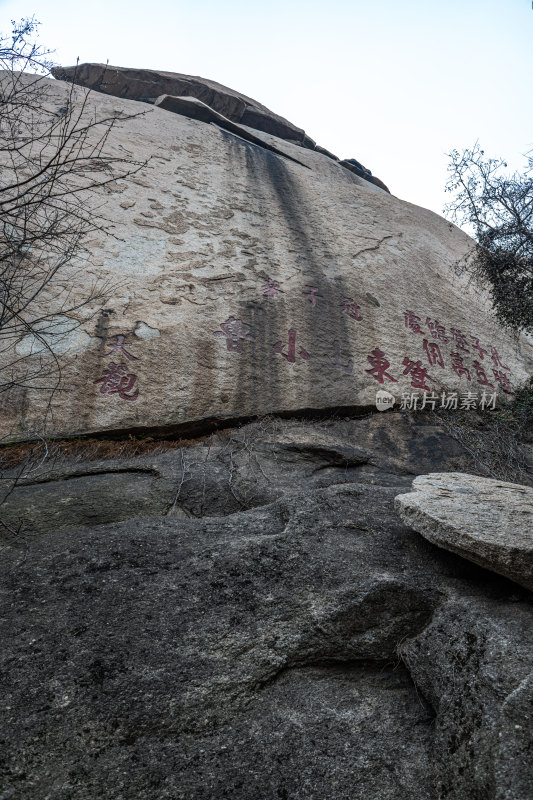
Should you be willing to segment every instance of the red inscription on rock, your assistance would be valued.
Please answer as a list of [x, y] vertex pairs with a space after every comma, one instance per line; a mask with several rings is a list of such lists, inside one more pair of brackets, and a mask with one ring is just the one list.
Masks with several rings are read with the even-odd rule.
[[[290, 363], [295, 363], [296, 359], [296, 331], [293, 329], [289, 329], [288, 334], [288, 352], [287, 354], [283, 352], [284, 345], [281, 340], [275, 343], [273, 347], [274, 352], [281, 355]], [[301, 346], [298, 352], [299, 357], [305, 360], [310, 360], [311, 355]]]
[[324, 297], [318, 294], [319, 288], [317, 287], [307, 286], [310, 292], [302, 292], [303, 295], [307, 296], [310, 303], [311, 307], [316, 307], [318, 299]]
[[480, 385], [489, 387], [494, 388], [492, 383], [490, 383], [483, 367], [478, 361], [474, 361], [473, 366], [476, 372], [477, 381]]
[[216, 337], [226, 338], [227, 350], [233, 352], [242, 353], [242, 347], [243, 341], [254, 341], [250, 333], [251, 329], [250, 326], [237, 319], [231, 317], [220, 325], [222, 332], [218, 331], [213, 334]]
[[446, 331], [445, 327], [440, 324], [437, 320], [433, 321], [428, 317], [426, 319], [426, 325], [428, 326], [431, 333], [432, 337], [446, 344], [449, 340], [446, 335]]
[[117, 354], [125, 356], [129, 360], [139, 360], [134, 356], [125, 350], [125, 345], [127, 344], [123, 335], [118, 335], [117, 340], [115, 344], [106, 344], [112, 350], [103, 357], [109, 357]]
[[415, 333], [423, 334], [424, 333], [421, 327], [421, 322], [420, 318], [411, 310], [404, 311], [404, 317], [405, 327], [411, 330]]
[[445, 368], [445, 364], [441, 353], [439, 345], [435, 342], [429, 342], [425, 338], [423, 342], [423, 347], [425, 351], [430, 365], [433, 366], [437, 364], [443, 368]]
[[478, 351], [480, 359], [484, 361], [484, 356], [488, 351], [481, 347], [479, 338], [473, 336], [469, 337], [474, 340], [474, 344], [472, 345], [472, 349]]
[[360, 306], [356, 303], [350, 298], [343, 298], [343, 312], [349, 316], [353, 319], [359, 321], [363, 320], [363, 318], [360, 314]]
[[460, 329], [451, 328], [452, 339], [456, 344], [456, 348], [464, 352], [468, 353], [470, 352], [467, 344], [466, 335], [462, 333]]
[[452, 369], [459, 377], [466, 376], [468, 381], [472, 380], [471, 379], [470, 372], [464, 364], [464, 357], [457, 353], [451, 353], [452, 363]]
[[506, 370], [510, 370], [511, 369], [507, 366], [503, 365], [497, 350], [493, 347], [492, 346], [490, 347], [491, 353], [491, 357], [496, 367], [501, 367], [501, 368]]
[[124, 363], [118, 364], [114, 362], [110, 362], [109, 367], [103, 371], [102, 377], [94, 381], [94, 383], [101, 383], [100, 393], [105, 394], [118, 394], [121, 399], [131, 401], [135, 401], [140, 393], [138, 387], [133, 393], [132, 390], [137, 378], [136, 374], [127, 373], [128, 366]]
[[424, 368], [421, 361], [414, 362], [407, 357], [405, 357], [402, 364], [405, 366], [404, 375], [411, 374], [411, 384], [413, 388], [419, 388], [430, 392], [430, 387], [425, 384], [425, 380], [433, 380], [428, 374], [428, 370]]
[[387, 370], [390, 366], [390, 362], [386, 358], [384, 353], [379, 348], [375, 348], [367, 358], [367, 359], [371, 365], [371, 369], [365, 370], [365, 372], [375, 378], [379, 383], [383, 384], [385, 376], [389, 381], [397, 382], [397, 379], [388, 374]]
[[280, 284], [278, 281], [272, 279], [268, 279], [265, 284], [261, 288], [261, 292], [265, 295], [270, 296], [274, 296], [281, 292], [279, 288]]
[[[493, 369], [493, 374], [501, 389], [505, 392], [509, 394], [514, 394], [507, 375], [500, 370]], [[508, 369], [507, 367], [503, 369]]]

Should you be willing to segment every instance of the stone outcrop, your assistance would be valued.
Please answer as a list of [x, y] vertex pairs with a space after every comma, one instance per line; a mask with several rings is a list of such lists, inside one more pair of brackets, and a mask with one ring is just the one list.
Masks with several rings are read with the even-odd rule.
[[166, 95], [162, 95], [155, 100], [154, 105], [165, 110], [207, 123], [213, 123], [222, 129], [237, 135], [241, 138], [264, 149], [269, 150], [284, 158], [291, 160], [303, 166], [307, 166], [301, 162], [251, 133], [247, 127], [237, 124], [217, 112], [208, 105], [195, 98]]
[[[16, 365], [19, 356], [45, 376], [50, 347], [62, 371], [61, 389], [50, 396], [21, 384], [1, 394], [0, 436], [16, 439], [39, 437], [39, 444], [0, 449], [0, 672], [3, 681], [0, 714], [1, 800], [360, 800], [531, 800], [532, 607], [525, 558], [532, 551], [526, 528], [532, 490], [456, 473], [488, 468], [438, 414], [407, 414], [408, 405], [503, 403], [530, 373], [531, 341], [514, 339], [498, 325], [488, 300], [453, 267], [472, 247], [469, 238], [440, 217], [395, 198], [354, 158], [343, 164], [288, 123], [244, 96], [208, 81], [173, 74], [82, 65], [79, 80], [99, 91], [86, 97], [86, 119], [122, 116], [105, 141], [105, 154], [143, 165], [125, 177], [104, 160], [109, 180], [98, 196], [85, 199], [112, 223], [112, 236], [90, 235], [84, 257], [56, 279], [78, 310], [67, 315], [51, 285], [45, 298], [53, 329], [22, 337], [1, 356]], [[67, 102], [83, 103], [86, 91], [59, 81], [46, 81], [48, 110], [61, 121]], [[94, 281], [107, 285], [106, 303], [83, 304]], [[92, 433], [96, 437], [58, 443], [44, 437]], [[69, 68], [55, 76], [74, 80]]]
[[[109, 133], [105, 154], [147, 163], [134, 174], [110, 182], [91, 202], [113, 225], [113, 237], [96, 233], [86, 241], [87, 253], [76, 266], [76, 282], [66, 273], [57, 280], [72, 291], [72, 302], [83, 301], [95, 281], [112, 286], [103, 308], [100, 300], [67, 317], [58, 306], [54, 336], [22, 336], [5, 358], [11, 362], [26, 355], [46, 371], [47, 345], [61, 358], [62, 386], [48, 405], [44, 393], [21, 386], [1, 395], [0, 435], [23, 438], [37, 431], [59, 436], [94, 432], [207, 430], [211, 424], [275, 413], [375, 408], [376, 390], [392, 391], [399, 406], [402, 394], [431, 395], [437, 404], [444, 390], [478, 397], [498, 392], [498, 406], [529, 376], [533, 349], [527, 339], [516, 340], [497, 323], [488, 300], [453, 267], [473, 244], [466, 234], [438, 216], [385, 193], [324, 154], [248, 127], [254, 142], [211, 121], [204, 121], [132, 100], [92, 92], [87, 101], [86, 118], [131, 115]], [[50, 108], [62, 109], [71, 86], [59, 81], [47, 82]], [[73, 86], [74, 104], [86, 93]], [[154, 99], [167, 87], [157, 83]], [[204, 108], [190, 99], [188, 108]]]
[[531, 594], [517, 585], [431, 543], [400, 521], [393, 503], [419, 470], [449, 469], [461, 453], [456, 442], [438, 427], [395, 415], [374, 415], [368, 418], [313, 421], [271, 419], [246, 425], [165, 453], [119, 460], [43, 464], [11, 495], [10, 520], [25, 508], [32, 523], [3, 549], [0, 563], [2, 703], [0, 721], [4, 797], [31, 800], [94, 800], [103, 796], [134, 800], [208, 800], [217, 797], [239, 800], [468, 800], [486, 798], [529, 800], [531, 728], [527, 710], [531, 695]]
[[299, 128], [251, 98], [211, 80], [198, 77], [163, 71], [117, 67], [109, 65], [85, 63], [77, 66], [52, 68], [52, 73], [57, 80], [70, 81], [93, 90], [121, 98], [152, 103], [161, 95], [186, 96], [198, 99], [230, 120], [313, 149], [315, 143], [308, 137], [303, 129]]
[[532, 741], [531, 711], [532, 693], [531, 606], [511, 601], [475, 595], [457, 598], [436, 610], [429, 625], [417, 636], [400, 646], [401, 656], [420, 692], [435, 711], [434, 746], [435, 796], [439, 798], [496, 798], [503, 800], [530, 800], [533, 776], [529, 754]]
[[96, 91], [115, 96], [159, 105], [175, 113], [184, 113], [189, 116], [183, 103], [166, 101], [162, 104], [158, 99], [164, 95], [168, 98], [180, 96], [198, 100], [228, 120], [317, 151], [328, 156], [359, 176], [388, 192], [388, 187], [357, 160], [351, 159], [340, 161], [338, 157], [316, 144], [304, 131], [250, 98], [216, 82], [199, 77], [159, 71], [118, 67], [108, 65], [86, 64], [69, 67], [54, 67], [51, 72], [58, 80], [69, 81]]
[[533, 591], [533, 489], [527, 486], [459, 473], [436, 473], [418, 477], [413, 481], [413, 493], [400, 495], [396, 499], [396, 508], [404, 522], [434, 544], [456, 553], [517, 582]]
[[347, 159], [339, 162], [340, 164], [364, 179], [374, 184], [385, 191], [389, 192], [388, 188], [380, 179], [373, 176], [371, 171], [355, 159]]
[[[359, 176], [388, 192], [388, 187], [368, 169], [354, 159], [342, 160], [327, 150], [318, 146], [304, 131], [250, 98], [218, 83], [198, 77], [158, 71], [116, 67], [100, 64], [83, 64], [71, 67], [56, 67], [52, 69], [53, 75], [59, 80], [69, 81], [96, 91], [116, 96], [155, 104], [175, 113], [188, 115], [191, 108], [182, 103], [172, 102], [170, 98], [180, 96], [198, 100], [229, 121], [287, 140], [304, 147], [316, 150], [334, 160]], [[197, 113], [192, 118], [207, 120]], [[161, 104], [160, 95], [169, 98]]]
[[457, 442], [436, 425], [413, 423], [396, 415], [374, 415], [369, 418], [321, 421], [281, 420], [270, 419], [254, 422], [239, 428], [223, 430], [186, 447], [160, 451], [155, 441], [152, 452], [141, 456], [74, 460], [52, 457], [41, 466], [18, 478], [18, 470], [4, 471], [0, 486], [0, 497], [7, 496], [2, 505], [1, 519], [24, 535], [32, 535], [156, 515], [196, 518], [207, 516], [225, 516], [278, 501], [305, 485], [309, 491], [343, 482], [374, 484], [396, 488], [397, 493], [409, 490], [414, 472], [443, 470], [451, 463], [458, 464], [463, 452]]

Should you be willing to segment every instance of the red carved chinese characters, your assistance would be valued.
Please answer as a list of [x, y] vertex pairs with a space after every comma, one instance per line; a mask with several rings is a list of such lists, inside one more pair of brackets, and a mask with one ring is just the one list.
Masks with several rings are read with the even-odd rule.
[[421, 320], [413, 311], [407, 309], [404, 314], [405, 327], [411, 330], [416, 333], [424, 334], [420, 324]]
[[473, 366], [476, 372], [477, 377], [477, 381], [480, 385], [489, 387], [494, 388], [492, 383], [490, 383], [483, 367], [478, 361], [474, 361]]
[[127, 373], [128, 368], [126, 364], [117, 364], [114, 362], [110, 362], [109, 367], [105, 369], [101, 378], [97, 379], [94, 383], [101, 383], [100, 393], [105, 394], [118, 394], [121, 399], [131, 401], [135, 401], [140, 393], [138, 388], [132, 393], [133, 388], [137, 378], [136, 374]]
[[428, 317], [426, 319], [426, 325], [429, 327], [432, 337], [446, 344], [449, 340], [446, 335], [445, 327], [440, 324], [437, 320], [433, 321]]
[[360, 314], [360, 306], [356, 303], [350, 298], [343, 298], [343, 312], [349, 316], [353, 319], [359, 321], [363, 320], [363, 318]]
[[490, 347], [491, 353], [491, 357], [496, 367], [500, 367], [505, 370], [509, 370], [511, 369], [507, 366], [503, 365], [497, 350], [493, 347], [492, 346]]
[[333, 345], [333, 352], [334, 358], [332, 358], [328, 355], [324, 357], [324, 361], [332, 367], [339, 369], [350, 375], [353, 371], [353, 361], [351, 360], [343, 364], [341, 358], [341, 344], [339, 340], [334, 340]]
[[253, 341], [253, 338], [250, 334], [250, 326], [237, 319], [231, 317], [220, 325], [222, 332], [218, 331], [213, 334], [216, 337], [225, 337], [228, 351], [233, 352], [242, 353], [242, 349], [243, 341]]
[[261, 291], [264, 295], [269, 296], [274, 296], [281, 292], [279, 288], [280, 284], [278, 281], [272, 279], [268, 279], [265, 284], [261, 287]]
[[487, 354], [488, 351], [481, 347], [479, 338], [478, 338], [474, 336], [469, 337], [474, 340], [474, 344], [472, 345], [472, 349], [478, 351], [480, 359], [484, 361], [484, 354]]
[[[496, 380], [503, 391], [509, 394], [514, 394], [507, 375], [503, 371], [494, 369], [492, 371]], [[507, 367], [503, 369], [508, 369]]]
[[[281, 340], [275, 343], [273, 347], [274, 352], [281, 355], [290, 363], [295, 363], [296, 359], [296, 332], [293, 328], [288, 331], [288, 355], [283, 352], [284, 345]], [[303, 347], [300, 347], [298, 354], [303, 360], [310, 360], [311, 356]]]
[[419, 388], [430, 392], [430, 386], [425, 385], [424, 381], [433, 379], [429, 377], [428, 370], [424, 368], [421, 361], [414, 362], [407, 357], [405, 357], [402, 363], [405, 367], [403, 374], [406, 375], [411, 374], [411, 384], [413, 388]]
[[451, 328], [451, 335], [456, 344], [456, 348], [464, 352], [468, 353], [470, 352], [467, 344], [466, 337], [460, 329]]
[[136, 360], [138, 358], [129, 353], [125, 350], [126, 341], [125, 343], [125, 336], [121, 335], [117, 335], [117, 340], [115, 344], [108, 344], [107, 346], [111, 348], [111, 352], [107, 353], [105, 357], [109, 357], [116, 354], [123, 355], [129, 360]]
[[375, 348], [367, 358], [367, 359], [371, 365], [371, 369], [364, 370], [365, 372], [375, 378], [379, 383], [384, 384], [384, 377], [388, 378], [390, 381], [397, 382], [397, 379], [388, 374], [387, 370], [390, 366], [390, 362], [386, 358], [384, 353], [379, 348]]
[[466, 375], [468, 381], [472, 380], [471, 379], [470, 372], [464, 364], [464, 357], [457, 353], [451, 353], [452, 363], [452, 368], [456, 374], [460, 377]]
[[318, 287], [313, 287], [308, 285], [309, 292], [302, 292], [303, 295], [307, 296], [310, 303], [311, 307], [315, 307], [317, 304], [317, 299], [324, 297], [318, 293], [319, 289]]
[[423, 344], [423, 348], [425, 351], [428, 358], [428, 361], [431, 366], [438, 364], [443, 368], [445, 368], [445, 364], [441, 353], [439, 345], [435, 342], [430, 342], [426, 339], [424, 339]]

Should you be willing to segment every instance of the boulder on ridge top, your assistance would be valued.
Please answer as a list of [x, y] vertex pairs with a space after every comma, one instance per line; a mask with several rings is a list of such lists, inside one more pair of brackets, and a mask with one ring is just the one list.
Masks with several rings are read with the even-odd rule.
[[123, 98], [148, 102], [154, 102], [160, 95], [190, 96], [202, 101], [232, 121], [296, 142], [306, 147], [314, 148], [314, 143], [303, 130], [259, 103], [243, 94], [216, 82], [205, 78], [164, 71], [120, 67], [101, 64], [86, 63], [69, 67], [53, 67], [52, 73], [56, 79], [67, 81], [107, 94]]

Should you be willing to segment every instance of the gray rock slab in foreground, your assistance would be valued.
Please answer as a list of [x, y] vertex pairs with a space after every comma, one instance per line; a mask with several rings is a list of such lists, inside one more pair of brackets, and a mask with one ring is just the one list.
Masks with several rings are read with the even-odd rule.
[[[426, 541], [401, 523], [393, 509], [398, 487], [358, 484], [314, 488], [304, 482], [302, 490], [263, 506], [225, 516], [183, 519], [157, 516], [27, 538], [27, 549], [4, 548], [0, 553], [0, 673], [3, 677], [0, 710], [0, 764], [3, 800], [219, 800], [527, 800], [531, 778], [531, 734], [526, 705], [529, 697], [531, 606], [527, 592], [497, 576], [488, 582], [485, 570]], [[302, 458], [305, 428], [297, 439], [285, 431]]]
[[533, 591], [533, 489], [525, 486], [461, 473], [435, 473], [418, 477], [413, 481], [413, 493], [400, 495], [395, 500], [396, 509], [404, 522], [433, 543], [515, 581]]
[[531, 608], [516, 602], [464, 596], [437, 608], [430, 624], [416, 637], [402, 644], [400, 648], [402, 659], [421, 694], [435, 711], [433, 759], [436, 795], [441, 800], [458, 800], [463, 797], [469, 800], [531, 800], [533, 783], [531, 752], [532, 723]]

